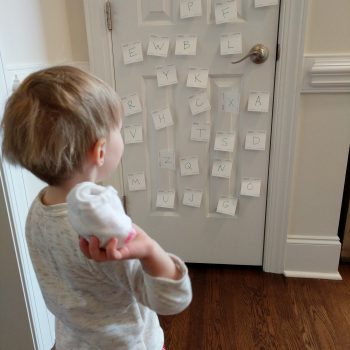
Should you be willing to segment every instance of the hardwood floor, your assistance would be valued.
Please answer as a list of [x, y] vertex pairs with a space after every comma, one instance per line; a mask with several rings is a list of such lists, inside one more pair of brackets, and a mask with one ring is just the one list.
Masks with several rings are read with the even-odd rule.
[[160, 316], [161, 324], [165, 332], [167, 350], [256, 350], [284, 349], [293, 350], [305, 349], [320, 350], [350, 350], [350, 265], [341, 265], [340, 272], [344, 281], [286, 278], [281, 275], [264, 273], [257, 268], [203, 265], [197, 264], [189, 264], [193, 290], [193, 301], [188, 309], [176, 316]]

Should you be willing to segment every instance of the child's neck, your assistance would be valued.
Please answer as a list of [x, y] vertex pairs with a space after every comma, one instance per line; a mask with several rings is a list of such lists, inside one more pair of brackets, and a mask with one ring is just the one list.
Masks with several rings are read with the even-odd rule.
[[43, 204], [48, 205], [53, 205], [57, 204], [66, 203], [66, 197], [73, 187], [79, 183], [86, 181], [90, 181], [95, 182], [95, 179], [84, 176], [80, 175], [82, 174], [76, 174], [78, 175], [58, 186], [48, 186], [41, 200], [42, 200]]

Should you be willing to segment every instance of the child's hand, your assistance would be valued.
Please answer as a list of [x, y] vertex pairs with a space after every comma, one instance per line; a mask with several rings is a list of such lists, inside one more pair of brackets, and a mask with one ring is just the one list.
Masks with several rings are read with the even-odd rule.
[[93, 260], [97, 262], [101, 262], [117, 260], [130, 259], [139, 259], [141, 260], [151, 255], [153, 249], [157, 244], [154, 240], [149, 237], [142, 229], [135, 225], [133, 225], [137, 233], [136, 237], [134, 238], [120, 249], [117, 249], [118, 244], [118, 240], [116, 238], [112, 238], [107, 244], [105, 248], [101, 249], [99, 246], [99, 241], [97, 237], [91, 237], [90, 242], [85, 239], [81, 237], [79, 241], [81, 250], [86, 257]]

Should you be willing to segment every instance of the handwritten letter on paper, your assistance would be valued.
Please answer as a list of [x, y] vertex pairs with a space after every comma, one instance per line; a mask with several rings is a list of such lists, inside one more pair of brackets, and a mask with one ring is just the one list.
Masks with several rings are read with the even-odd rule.
[[220, 39], [220, 53], [221, 55], [240, 54], [242, 53], [242, 34], [240, 33], [231, 33], [229, 34], [221, 34]]
[[129, 43], [122, 45], [122, 50], [123, 54], [124, 64], [129, 64], [143, 61], [142, 45], [143, 44], [140, 41]]
[[180, 159], [180, 168], [181, 176], [198, 175], [199, 173], [199, 166], [198, 157], [188, 156]]
[[160, 150], [159, 153], [159, 167], [162, 168], [174, 170], [175, 168], [175, 152], [172, 150]]
[[194, 141], [204, 142], [208, 142], [210, 138], [210, 125], [211, 124], [202, 122], [203, 123], [197, 122], [193, 122], [191, 130], [191, 135], [190, 139]]
[[264, 131], [248, 131], [245, 142], [245, 149], [248, 150], [257, 150], [261, 151], [265, 150], [266, 138], [266, 132]]
[[152, 116], [154, 124], [156, 130], [158, 130], [174, 125], [170, 109], [168, 107], [165, 108], [160, 110], [157, 110], [152, 112]]
[[176, 84], [178, 83], [176, 67], [175, 65], [167, 65], [163, 66], [160, 66], [156, 68], [158, 86], [160, 87], [165, 86]]
[[219, 177], [228, 179], [231, 177], [232, 165], [233, 163], [229, 160], [217, 160], [213, 162], [212, 175], [212, 176], [217, 177]]
[[219, 200], [217, 208], [217, 212], [233, 216], [235, 216], [237, 205], [237, 199], [235, 198], [223, 197], [219, 199]]
[[203, 88], [207, 88], [209, 70], [207, 69], [197, 68], [191, 67], [189, 69], [187, 81], [187, 87]]
[[269, 93], [261, 92], [251, 92], [249, 96], [248, 105], [248, 111], [259, 112], [268, 112], [269, 108]]
[[177, 35], [176, 39], [175, 54], [176, 55], [196, 55], [197, 43], [197, 37], [194, 35]]
[[194, 115], [207, 111], [211, 109], [211, 106], [208, 97], [206, 93], [202, 93], [190, 97], [189, 99], [189, 103], [192, 115]]
[[188, 189], [184, 191], [183, 201], [183, 205], [199, 208], [200, 208], [202, 199], [203, 191], [193, 190]]
[[124, 140], [125, 144], [142, 143], [143, 141], [143, 130], [141, 125], [134, 125], [130, 126], [124, 126]]
[[237, 5], [236, 0], [225, 0], [227, 1], [223, 1], [217, 2], [215, 4], [215, 18], [216, 24], [218, 24], [234, 22], [237, 20]]
[[201, 0], [180, 0], [180, 18], [182, 19], [194, 17], [202, 16], [202, 5]]
[[146, 185], [145, 176], [144, 172], [140, 172], [138, 173], [128, 174], [128, 186], [130, 191], [135, 191], [146, 190]]
[[134, 93], [132, 94], [131, 94], [121, 98], [123, 108], [125, 117], [126, 116], [128, 116], [139, 113], [143, 110], [142, 109], [139, 97], [137, 94], [138, 93]]
[[163, 57], [167, 57], [168, 55], [169, 46], [170, 40], [168, 37], [161, 37], [154, 35], [150, 35], [149, 43], [148, 48], [147, 55]]
[[217, 132], [215, 140], [214, 149], [215, 150], [221, 151], [232, 152], [234, 151], [235, 141], [235, 134], [231, 133]]
[[219, 103], [218, 104], [219, 112], [223, 112], [234, 113], [238, 114], [239, 113], [240, 103], [240, 96], [237, 90], [229, 89], [220, 89], [218, 99]]
[[241, 189], [240, 194], [245, 196], [260, 197], [261, 181], [260, 179], [243, 178], [242, 181], [241, 185]]
[[157, 190], [156, 207], [172, 209], [174, 208], [175, 200], [175, 191], [173, 190], [159, 190], [158, 192]]

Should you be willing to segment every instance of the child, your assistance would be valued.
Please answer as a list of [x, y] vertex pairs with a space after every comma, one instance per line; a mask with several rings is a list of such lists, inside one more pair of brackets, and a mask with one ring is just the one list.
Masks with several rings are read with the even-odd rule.
[[34, 201], [28, 214], [26, 226], [26, 237], [32, 261], [47, 307], [56, 316], [56, 350], [98, 350], [120, 350], [124, 349], [139, 350], [161, 350], [164, 343], [164, 337], [156, 314], [174, 314], [182, 311], [188, 306], [192, 298], [191, 285], [185, 264], [177, 257], [167, 253], [139, 227], [135, 225], [136, 237], [119, 249], [117, 238], [111, 238], [104, 249], [99, 249], [99, 241], [95, 236], [88, 241], [79, 237], [68, 221], [66, 196], [75, 185], [85, 181], [96, 182], [106, 178], [119, 164], [123, 151], [123, 143], [120, 132], [121, 126], [121, 105], [116, 93], [99, 79], [73, 67], [63, 66], [46, 69], [32, 74], [25, 79], [6, 104], [3, 121], [3, 154], [11, 162], [23, 166], [48, 184]]

